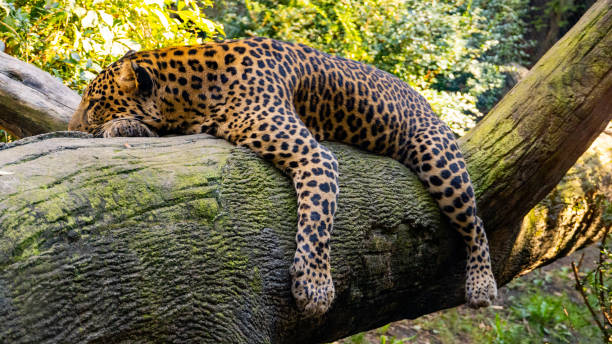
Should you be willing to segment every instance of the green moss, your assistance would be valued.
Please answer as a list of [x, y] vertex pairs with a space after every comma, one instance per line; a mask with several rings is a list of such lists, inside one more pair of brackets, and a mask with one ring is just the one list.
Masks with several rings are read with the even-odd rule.
[[537, 235], [537, 225], [541, 215], [537, 210], [538, 208], [537, 206], [532, 209], [529, 212], [524, 218], [523, 223], [523, 227], [520, 229], [529, 237], [533, 237]]
[[12, 258], [11, 263], [22, 261], [30, 257], [40, 254], [39, 245], [41, 232], [37, 232], [35, 233], [19, 243], [14, 249]]
[[[243, 270], [247, 268], [248, 264], [248, 258], [245, 256], [235, 251], [230, 251], [228, 250], [222, 255], [224, 259], [223, 263], [223, 267], [229, 271], [236, 270]], [[225, 245], [230, 244], [226, 242]]]
[[263, 291], [263, 280], [260, 272], [258, 267], [256, 266], [255, 266], [252, 271], [250, 282], [250, 289], [256, 294], [260, 295]]
[[[129, 155], [120, 148], [112, 157], [122, 161], [80, 171], [76, 178], [74, 172], [69, 178], [60, 176], [50, 182], [48, 176], [37, 176], [16, 183], [26, 188], [10, 196], [7, 204], [11, 207], [4, 210], [6, 219], [2, 225], [2, 235], [4, 239], [0, 241], [0, 265], [10, 264], [31, 255], [39, 254], [38, 241], [32, 238], [47, 237], [58, 240], [71, 229], [79, 234], [94, 229], [108, 231], [127, 225], [134, 226], [144, 222], [156, 222], [158, 217], [167, 217], [181, 221], [203, 221], [211, 224], [219, 210], [216, 192], [218, 183], [226, 156], [224, 151], [211, 155], [202, 164], [160, 164], [162, 169], [155, 167], [136, 167], [128, 162], [139, 162], [141, 152], [131, 150]], [[32, 190], [26, 185], [40, 185]]]
[[129, 177], [127, 178], [111, 178], [106, 182], [101, 183], [91, 189], [90, 195], [89, 199], [94, 209], [98, 209], [98, 212], [102, 218], [112, 218], [120, 221], [134, 216], [143, 210], [164, 201], [158, 193], [152, 191], [149, 193], [146, 186], [142, 184], [143, 180], [140, 178]]
[[[466, 139], [461, 140], [462, 148], [466, 153], [469, 173], [474, 183], [476, 194], [480, 194], [484, 190], [488, 189], [503, 177], [514, 172], [511, 168], [513, 161], [505, 158], [512, 149], [519, 147], [524, 140], [514, 128], [517, 125], [512, 117], [502, 119], [499, 115], [496, 120], [486, 117], [474, 130], [470, 131]], [[502, 100], [496, 107], [494, 111], [499, 114], [512, 113], [515, 104], [510, 101], [506, 101]], [[491, 148], [496, 149], [491, 152]]]
[[207, 178], [203, 173], [182, 173], [175, 176], [174, 187], [176, 191], [193, 188], [200, 186], [206, 185], [210, 184]]

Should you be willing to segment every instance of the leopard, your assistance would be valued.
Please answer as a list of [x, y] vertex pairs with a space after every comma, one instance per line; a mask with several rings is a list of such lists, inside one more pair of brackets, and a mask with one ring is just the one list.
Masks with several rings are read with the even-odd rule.
[[297, 309], [306, 317], [319, 317], [327, 312], [336, 294], [331, 272], [330, 243], [335, 214], [338, 210], [338, 159], [322, 142], [335, 141], [397, 160], [414, 172], [436, 202], [453, 229], [460, 234], [466, 246], [465, 297], [467, 305], [475, 308], [489, 306], [497, 296], [497, 286], [492, 270], [489, 248], [483, 222], [477, 215], [475, 191], [454, 133], [433, 111], [426, 99], [398, 77], [364, 63], [325, 53], [300, 43], [285, 42], [263, 37], [253, 37], [136, 52], [132, 50], [100, 72], [85, 88], [81, 101], [69, 123], [69, 130], [87, 132], [96, 137], [150, 137], [206, 133], [248, 148], [280, 170], [292, 180], [297, 197], [297, 231], [295, 237], [296, 249], [290, 268], [291, 290]]

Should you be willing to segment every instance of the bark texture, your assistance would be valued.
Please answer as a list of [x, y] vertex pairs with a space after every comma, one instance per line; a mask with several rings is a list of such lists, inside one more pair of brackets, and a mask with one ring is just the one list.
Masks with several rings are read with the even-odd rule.
[[8, 130], [10, 134], [16, 137], [25, 137], [57, 130], [65, 130], [70, 117], [80, 102], [80, 96], [47, 73], [32, 65], [0, 52], [0, 126]]
[[[398, 162], [335, 144], [328, 144], [342, 163], [340, 185], [342, 189], [333, 243], [333, 271], [337, 292], [335, 307], [322, 319], [302, 319], [296, 311], [291, 298], [288, 269], [295, 248], [296, 204], [292, 184], [280, 172], [245, 149], [237, 148], [221, 140], [200, 135], [161, 139], [44, 139], [6, 149], [0, 153], [0, 169], [15, 174], [2, 176], [0, 193], [7, 196], [0, 203], [0, 219], [3, 229], [0, 244], [0, 332], [3, 342], [114, 342], [128, 341], [179, 342], [183, 341], [264, 343], [269, 342], [311, 342], [344, 336], [355, 329], [376, 326], [387, 320], [418, 316], [462, 299], [463, 248], [459, 239], [445, 226], [435, 204], [413, 174]], [[449, 273], [457, 278], [450, 291], [435, 281]]]
[[[289, 179], [250, 152], [205, 135], [158, 138], [93, 139], [62, 132], [29, 138], [0, 147], [0, 240], [0, 342], [21, 343], [88, 342], [312, 343], [332, 340], [402, 318], [411, 318], [463, 303], [464, 248], [460, 238], [448, 226], [416, 176], [398, 162], [338, 144], [327, 143], [340, 162], [340, 194], [332, 248], [332, 269], [337, 295], [330, 311], [320, 319], [303, 319], [293, 306], [288, 269], [295, 248], [296, 198]], [[612, 0], [599, 1], [559, 44], [565, 48], [545, 57], [462, 143], [477, 191], [479, 208], [489, 234], [493, 264], [499, 284], [594, 241], [612, 221], [610, 201], [610, 142], [598, 143], [599, 152], [584, 158], [549, 197], [526, 217], [529, 210], [548, 193], [611, 119], [612, 79]], [[594, 200], [580, 210], [581, 199]]]

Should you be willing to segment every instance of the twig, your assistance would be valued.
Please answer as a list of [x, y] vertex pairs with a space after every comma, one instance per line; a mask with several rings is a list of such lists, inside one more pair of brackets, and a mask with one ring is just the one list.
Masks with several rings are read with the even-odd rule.
[[0, 24], [1, 24], [7, 28], [11, 31], [12, 31], [13, 34], [19, 39], [21, 38], [15, 29], [10, 26], [7, 24], [1, 21], [0, 20]]
[[575, 331], [575, 329], [569, 316], [569, 313], [564, 305], [562, 305], [564, 314], [566, 315], [566, 317], [571, 329], [574, 331]]
[[601, 244], [599, 252], [599, 260], [597, 268], [597, 277], [599, 285], [602, 286], [599, 291], [598, 297], [600, 306], [601, 312], [604, 316], [605, 320], [606, 309], [605, 298], [604, 294], [603, 281], [603, 276], [601, 268], [604, 262], [605, 258], [604, 251], [606, 247], [606, 241], [609, 229], [607, 229], [604, 234]]
[[[599, 284], [602, 286], [600, 290], [599, 297], [600, 306], [602, 314], [604, 319], [607, 323], [607, 326], [612, 326], [612, 321], [611, 317], [612, 309], [612, 305], [611, 308], [610, 313], [608, 313], [607, 308], [607, 304], [603, 286], [604, 282], [602, 268], [607, 257], [604, 251], [607, 248], [606, 243], [611, 227], [607, 227], [605, 231], [602, 239], [601, 244], [599, 255], [599, 263], [597, 267], [598, 272]], [[604, 323], [604, 328], [606, 325]]]
[[577, 269], [580, 270], [582, 266], [585, 254], [584, 252], [582, 253], [577, 266]]
[[590, 304], [584, 291], [584, 288], [582, 284], [578, 275], [578, 270], [574, 262], [571, 262], [571, 264], [573, 271], [576, 283], [576, 286], [584, 301], [586, 305], [597, 325], [599, 327], [603, 334], [607, 333], [604, 327], [593, 309]]
[[603, 312], [603, 314], [609, 326], [612, 326], [612, 316], [611, 318], [612, 310], [612, 305], [610, 308], [610, 312]]

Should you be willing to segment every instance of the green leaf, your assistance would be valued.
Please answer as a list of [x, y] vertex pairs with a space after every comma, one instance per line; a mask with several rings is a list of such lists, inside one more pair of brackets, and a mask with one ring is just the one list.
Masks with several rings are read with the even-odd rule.
[[92, 27], [96, 26], [96, 25], [98, 21], [98, 17], [95, 11], [88, 11], [86, 15], [86, 16], [81, 19], [81, 25], [85, 28]]
[[110, 15], [103, 11], [98, 11], [98, 15], [102, 18], [103, 22], [110, 27], [114, 26], [113, 25], [113, 16]]

